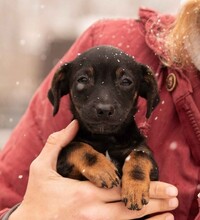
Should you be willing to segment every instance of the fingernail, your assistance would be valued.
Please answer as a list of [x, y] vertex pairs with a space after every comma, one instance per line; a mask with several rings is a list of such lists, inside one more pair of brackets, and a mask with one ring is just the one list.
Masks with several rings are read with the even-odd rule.
[[78, 120], [74, 119], [70, 122], [70, 124], [74, 124], [78, 122], [76, 121]]
[[69, 128], [67, 129], [71, 128], [70, 129], [73, 127], [77, 124], [78, 124], [78, 121], [75, 119], [71, 121], [66, 128]]
[[170, 196], [177, 196], [178, 195], [178, 191], [176, 187], [170, 186], [171, 187], [167, 187], [166, 192], [167, 195]]
[[172, 198], [171, 200], [170, 198], [168, 205], [169, 203], [169, 207], [174, 208], [176, 208], [178, 205], [178, 200], [176, 198]]
[[174, 220], [174, 216], [172, 215], [170, 215], [166, 217], [165, 220]]

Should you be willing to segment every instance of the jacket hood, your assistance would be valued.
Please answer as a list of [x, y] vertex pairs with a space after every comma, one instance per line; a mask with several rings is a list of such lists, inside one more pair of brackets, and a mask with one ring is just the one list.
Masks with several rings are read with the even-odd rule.
[[145, 39], [148, 46], [154, 51], [156, 55], [160, 57], [160, 59], [165, 60], [167, 59], [167, 55], [165, 50], [164, 41], [166, 34], [171, 26], [174, 22], [175, 21], [175, 17], [171, 15], [163, 15], [153, 10], [144, 8], [140, 8], [139, 13], [139, 17], [141, 21], [144, 25], [146, 33]]

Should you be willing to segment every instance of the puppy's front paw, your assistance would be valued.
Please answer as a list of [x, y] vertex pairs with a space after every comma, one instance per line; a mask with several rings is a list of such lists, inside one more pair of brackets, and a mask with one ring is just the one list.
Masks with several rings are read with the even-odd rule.
[[59, 173], [66, 177], [77, 179], [82, 179], [83, 176], [92, 182], [99, 187], [110, 188], [119, 185], [120, 181], [119, 180], [119, 175], [117, 169], [114, 164], [110, 161], [102, 154], [93, 149], [90, 145], [80, 142], [73, 142], [65, 148], [60, 155], [57, 166], [57, 170], [60, 171]]
[[123, 178], [122, 183], [122, 200], [125, 204], [128, 209], [133, 210], [141, 210], [143, 206], [144, 205], [148, 204], [149, 200], [149, 182], [134, 180], [133, 179], [125, 180]]
[[143, 153], [132, 152], [126, 159], [123, 167], [122, 186], [122, 199], [127, 207], [132, 210], [138, 210], [142, 209], [143, 205], [144, 205], [148, 204], [149, 200], [150, 177], [150, 176], [152, 168], [153, 167], [151, 162], [146, 155], [142, 152]]
[[118, 186], [120, 182], [119, 177], [119, 175], [117, 169], [112, 162], [110, 162], [103, 154], [97, 153], [99, 154], [87, 154], [86, 158], [86, 162], [84, 167], [83, 167], [81, 171], [82, 175], [99, 187], [110, 188], [115, 187], [113, 186]]

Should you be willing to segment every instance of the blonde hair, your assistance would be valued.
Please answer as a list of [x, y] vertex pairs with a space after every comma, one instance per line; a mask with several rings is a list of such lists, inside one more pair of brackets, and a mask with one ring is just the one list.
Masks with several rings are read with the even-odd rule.
[[175, 65], [182, 68], [186, 68], [189, 66], [191, 66], [192, 62], [187, 50], [185, 44], [188, 40], [189, 43], [189, 34], [193, 31], [199, 31], [200, 29], [200, 0], [188, 0], [181, 8], [178, 14], [177, 15], [176, 19], [169, 31], [168, 35], [166, 37], [166, 44], [165, 44], [168, 56], [168, 60], [167, 61], [168, 65]]

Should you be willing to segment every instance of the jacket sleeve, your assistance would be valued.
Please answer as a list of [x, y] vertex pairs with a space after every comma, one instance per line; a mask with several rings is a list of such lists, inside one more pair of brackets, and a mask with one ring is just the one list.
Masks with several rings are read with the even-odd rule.
[[77, 54], [91, 47], [92, 45], [93, 30], [95, 29], [95, 25], [89, 28], [74, 44], [61, 60], [49, 74], [34, 95], [24, 115], [12, 133], [7, 143], [0, 153], [0, 210], [13, 207], [13, 206], [21, 201], [26, 189], [29, 173], [29, 167], [32, 161], [37, 157], [45, 143], [47, 138], [51, 133], [59, 130], [67, 126], [72, 117], [69, 108], [69, 100], [67, 96], [63, 97], [58, 114], [54, 118], [52, 115], [52, 107], [47, 97], [48, 91], [51, 85], [51, 81], [56, 69], [64, 62], [67, 62], [75, 58]]
[[6, 213], [8, 213], [9, 210], [10, 209], [6, 208], [0, 211], [0, 220], [2, 220]]
[[196, 220], [200, 220], [200, 194], [199, 192], [198, 198], [198, 202], [199, 212], [195, 219]]

